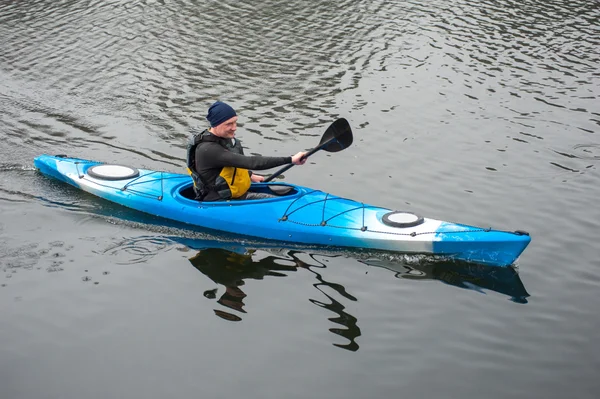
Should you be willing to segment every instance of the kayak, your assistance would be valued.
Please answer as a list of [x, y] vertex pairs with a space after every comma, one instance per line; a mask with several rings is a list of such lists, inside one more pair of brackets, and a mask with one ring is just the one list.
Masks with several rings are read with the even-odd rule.
[[195, 200], [192, 179], [189, 175], [144, 169], [58, 155], [40, 155], [34, 159], [34, 167], [44, 175], [57, 179], [94, 195], [135, 210], [185, 224], [265, 240], [307, 245], [341, 247], [438, 256], [485, 265], [506, 267], [513, 264], [529, 244], [531, 238], [527, 232], [496, 230], [426, 218], [411, 212], [393, 210], [356, 201], [311, 188], [287, 183], [253, 183], [249, 190], [274, 194], [273, 198], [208, 202]]

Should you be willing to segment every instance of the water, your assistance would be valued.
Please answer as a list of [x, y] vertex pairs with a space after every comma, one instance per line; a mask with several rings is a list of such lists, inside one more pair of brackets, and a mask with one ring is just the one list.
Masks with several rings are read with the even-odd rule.
[[[490, 1], [318, 2], [78, 1], [0, 1], [0, 281], [0, 398], [158, 398], [182, 396], [272, 398], [353, 398], [376, 397], [597, 398], [599, 391], [600, 352], [594, 342], [600, 326], [598, 261], [600, 126], [600, 7], [596, 1]], [[56, 153], [171, 171], [183, 172], [186, 140], [190, 126], [203, 126], [207, 107], [218, 98], [233, 104], [241, 118], [240, 136], [249, 154], [286, 155], [315, 146], [327, 126], [338, 116], [349, 119], [356, 139], [351, 148], [335, 154], [316, 153], [306, 165], [285, 172], [289, 181], [390, 208], [408, 210], [434, 218], [531, 233], [533, 240], [513, 270], [436, 262], [428, 258], [265, 246], [174, 226], [113, 206], [37, 174], [31, 159], [41, 153]]]

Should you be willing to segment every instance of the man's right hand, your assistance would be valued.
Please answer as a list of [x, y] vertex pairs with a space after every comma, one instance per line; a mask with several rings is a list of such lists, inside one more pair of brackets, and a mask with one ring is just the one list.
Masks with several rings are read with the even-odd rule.
[[292, 163], [295, 165], [303, 165], [306, 161], [306, 152], [299, 152], [293, 156], [292, 157]]

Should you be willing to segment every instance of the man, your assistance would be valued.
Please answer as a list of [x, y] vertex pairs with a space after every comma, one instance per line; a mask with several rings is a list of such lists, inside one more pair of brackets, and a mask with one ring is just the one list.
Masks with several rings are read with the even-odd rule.
[[248, 192], [251, 182], [263, 182], [265, 177], [251, 173], [250, 169], [263, 170], [291, 163], [302, 166], [305, 162], [305, 152], [299, 152], [291, 157], [244, 156], [241, 142], [235, 139], [238, 118], [234, 109], [226, 103], [218, 101], [210, 106], [207, 116], [210, 128], [199, 133], [194, 131], [188, 145], [187, 163], [188, 171], [193, 176], [196, 199], [204, 201], [212, 201], [236, 199], [254, 199], [271, 197], [271, 194]]

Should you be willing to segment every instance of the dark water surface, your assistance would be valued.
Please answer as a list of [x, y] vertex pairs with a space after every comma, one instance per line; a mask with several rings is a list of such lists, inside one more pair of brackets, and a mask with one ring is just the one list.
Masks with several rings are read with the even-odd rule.
[[[600, 2], [587, 0], [421, 1], [143, 1], [3, 1], [0, 7], [0, 398], [334, 398], [597, 398], [600, 393], [600, 313], [600, 205]], [[351, 148], [336, 154], [316, 153], [306, 165], [288, 170], [286, 180], [374, 204], [416, 212], [429, 217], [503, 229], [529, 231], [534, 239], [513, 270], [434, 262], [426, 258], [265, 246], [168, 225], [104, 202], [40, 175], [31, 166], [35, 155], [57, 153], [182, 173], [188, 128], [205, 124], [206, 108], [217, 98], [235, 105], [242, 125], [238, 132], [250, 154], [288, 155], [315, 145], [329, 123], [339, 116], [350, 120], [356, 140]]]

